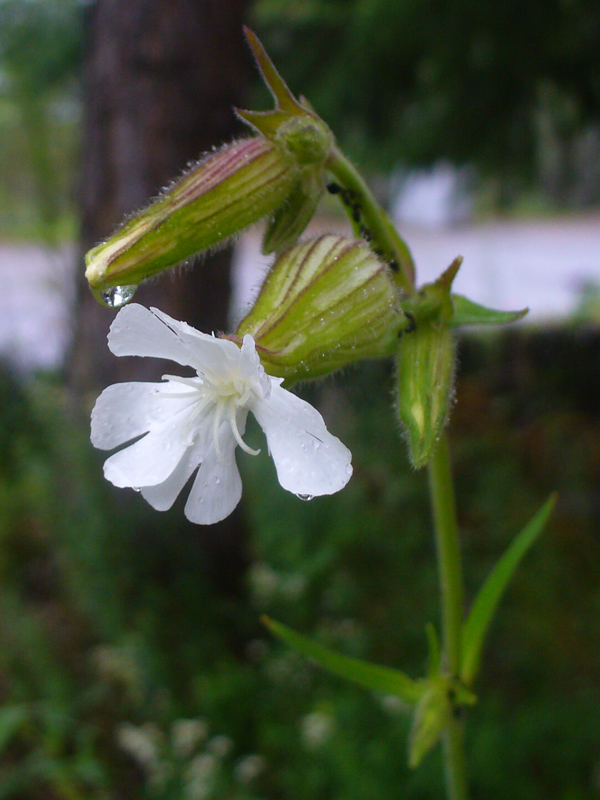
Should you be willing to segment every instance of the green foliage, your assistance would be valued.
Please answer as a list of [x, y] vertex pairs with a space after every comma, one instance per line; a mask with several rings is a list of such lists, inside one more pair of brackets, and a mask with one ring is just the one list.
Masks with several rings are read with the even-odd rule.
[[395, 696], [406, 703], [412, 704], [417, 702], [423, 694], [423, 686], [398, 670], [383, 667], [343, 655], [324, 647], [318, 643], [265, 616], [263, 621], [272, 633], [290, 646], [332, 673], [378, 693]]
[[523, 528], [497, 563], [486, 581], [477, 594], [462, 631], [461, 668], [461, 678], [467, 686], [471, 685], [476, 676], [487, 632], [497, 608], [508, 585], [523, 558], [543, 531], [556, 501], [556, 496], [551, 496], [530, 522]]
[[497, 175], [514, 176], [524, 170], [530, 173], [536, 169], [541, 126], [551, 128], [559, 140], [567, 142], [588, 123], [598, 124], [599, 89], [596, 77], [600, 64], [599, 30], [600, 10], [594, 1], [566, 2], [470, 0], [450, 4], [444, 0], [313, 0], [306, 2], [259, 0], [255, 8], [256, 26], [271, 55], [293, 88], [300, 87], [341, 137], [343, 148], [381, 167], [390, 167], [398, 160], [407, 163], [428, 163], [443, 157], [459, 162], [474, 162]]
[[461, 295], [453, 294], [452, 296], [453, 314], [449, 324], [454, 327], [458, 327], [468, 325], [494, 325], [503, 324], [515, 321], [524, 317], [528, 312], [527, 308], [522, 310], [513, 312], [509, 311], [500, 311], [488, 308], [478, 304]]
[[42, 238], [53, 244], [73, 231], [72, 192], [74, 183], [79, 117], [77, 86], [82, 50], [82, 4], [74, 0], [51, 2], [44, 0], [4, 0], [0, 5], [0, 70], [3, 78], [0, 91], [0, 235]]

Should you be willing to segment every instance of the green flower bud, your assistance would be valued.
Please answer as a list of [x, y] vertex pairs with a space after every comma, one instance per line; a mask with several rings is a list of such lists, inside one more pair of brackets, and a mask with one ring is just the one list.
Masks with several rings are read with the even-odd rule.
[[280, 146], [261, 137], [257, 137], [232, 143], [203, 159], [145, 209], [130, 219], [105, 242], [90, 250], [86, 257], [86, 276], [92, 289], [99, 293], [116, 286], [136, 284], [160, 271], [176, 265], [197, 253], [220, 243], [243, 228], [273, 212], [284, 202], [299, 180], [299, 170]]
[[241, 339], [246, 333], [252, 335], [262, 362], [269, 374], [285, 378], [287, 383], [321, 376], [359, 359], [389, 355], [394, 352], [403, 315], [399, 312], [396, 293], [387, 268], [373, 253], [365, 242], [328, 234], [292, 247], [279, 257], [265, 281], [253, 308], [237, 329], [235, 339]]
[[454, 338], [451, 332], [444, 323], [428, 323], [419, 324], [416, 329], [402, 336], [397, 355], [398, 412], [405, 432], [412, 464], [416, 468], [421, 468], [428, 462], [436, 446], [447, 419], [453, 392], [456, 359]]
[[325, 123], [304, 103], [297, 102], [279, 75], [255, 35], [247, 30], [247, 35], [262, 75], [276, 101], [275, 109], [267, 112], [237, 111], [239, 117], [256, 130], [261, 136], [230, 144], [204, 158], [142, 211], [129, 219], [105, 242], [90, 250], [86, 257], [86, 276], [91, 287], [100, 300], [112, 306], [123, 305], [132, 297], [138, 284], [144, 279], [182, 262], [202, 251], [219, 244], [249, 225], [265, 217], [269, 217], [262, 252], [280, 251], [296, 240], [310, 220], [324, 189], [325, 166], [333, 145], [333, 135]]
[[453, 314], [453, 307], [450, 294], [451, 285], [462, 260], [457, 258], [435, 283], [426, 285], [401, 304], [410, 323], [400, 341], [396, 358], [397, 376], [397, 409], [409, 447], [410, 460], [415, 468], [421, 468], [428, 462], [436, 446], [448, 416], [453, 393], [456, 362], [456, 355], [454, 338], [448, 326]]

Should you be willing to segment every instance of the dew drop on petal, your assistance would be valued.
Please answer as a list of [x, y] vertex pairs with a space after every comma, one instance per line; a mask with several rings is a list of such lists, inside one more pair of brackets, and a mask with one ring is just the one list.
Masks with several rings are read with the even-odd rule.
[[296, 496], [301, 500], [305, 501], [309, 501], [313, 499], [314, 497], [313, 495], [305, 494], [297, 494]]
[[103, 303], [110, 308], [119, 308], [127, 304], [133, 297], [137, 289], [137, 285], [128, 285], [126, 286], [116, 286], [101, 292], [100, 295]]

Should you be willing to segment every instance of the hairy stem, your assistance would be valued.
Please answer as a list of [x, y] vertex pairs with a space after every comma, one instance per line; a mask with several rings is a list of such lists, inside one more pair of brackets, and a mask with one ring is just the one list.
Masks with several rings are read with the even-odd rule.
[[[443, 644], [446, 670], [452, 679], [458, 677], [460, 669], [460, 649], [463, 614], [463, 595], [461, 562], [453, 484], [447, 438], [443, 435], [429, 463], [429, 482], [434, 524], [438, 564], [441, 600]], [[464, 750], [464, 740], [463, 724], [458, 716], [452, 716], [444, 733], [443, 748], [447, 791], [449, 800], [467, 800], [468, 796]]]
[[334, 147], [327, 165], [329, 171], [339, 182], [340, 193], [355, 230], [370, 242], [373, 250], [389, 263], [393, 270], [395, 279], [401, 290], [409, 292], [414, 289], [415, 274], [414, 263], [408, 246], [400, 236], [388, 216], [375, 200], [369, 188], [355, 168], [339, 150]]

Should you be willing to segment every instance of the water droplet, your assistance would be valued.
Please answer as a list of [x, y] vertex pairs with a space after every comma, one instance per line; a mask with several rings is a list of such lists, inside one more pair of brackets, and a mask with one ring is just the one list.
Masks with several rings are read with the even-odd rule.
[[127, 304], [133, 297], [138, 287], [134, 285], [129, 285], [127, 286], [116, 286], [101, 292], [101, 299], [104, 304], [111, 308], [119, 308]]
[[141, 492], [141, 488], [139, 487], [132, 487], [133, 491], [137, 493], [139, 493]]
[[214, 482], [216, 485], [220, 484], [221, 480], [219, 477], [215, 477]]
[[313, 499], [314, 497], [313, 495], [305, 494], [297, 494], [296, 496], [300, 499], [304, 501], [309, 501]]

